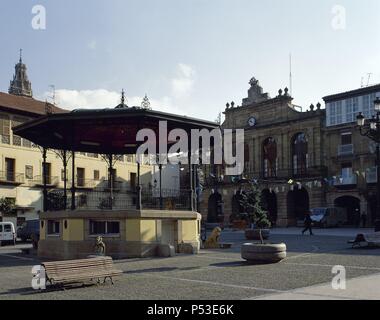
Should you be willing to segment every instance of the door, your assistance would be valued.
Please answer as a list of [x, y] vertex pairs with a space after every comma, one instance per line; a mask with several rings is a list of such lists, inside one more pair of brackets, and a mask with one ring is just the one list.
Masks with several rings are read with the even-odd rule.
[[85, 169], [83, 168], [77, 168], [77, 186], [80, 187], [84, 187], [85, 185]]
[[[45, 163], [45, 167], [44, 165], [44, 163], [42, 167], [43, 173], [43, 178], [45, 175], [46, 179], [46, 184], [49, 185], [51, 184], [51, 163]], [[43, 179], [42, 184], [44, 181]]]
[[161, 243], [164, 244], [169, 244], [175, 246], [176, 244], [176, 238], [177, 238], [175, 234], [176, 230], [175, 223], [176, 225], [176, 221], [170, 220], [162, 220], [162, 228]]
[[7, 158], [5, 158], [5, 162], [6, 180], [9, 181], [15, 181], [15, 159]]

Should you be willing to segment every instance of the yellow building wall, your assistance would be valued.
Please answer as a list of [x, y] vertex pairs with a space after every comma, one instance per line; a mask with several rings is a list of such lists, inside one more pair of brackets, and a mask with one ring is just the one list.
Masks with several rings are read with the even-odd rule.
[[[63, 220], [62, 221], [62, 226], [63, 230], [62, 234], [63, 240], [68, 241], [80, 241], [84, 240], [84, 220], [82, 219], [65, 219]], [[67, 221], [67, 228], [64, 227], [65, 221]]]
[[126, 219], [126, 241], [140, 241], [140, 220], [138, 219]]
[[156, 220], [141, 220], [140, 223], [141, 228], [140, 231], [141, 237], [141, 241], [148, 241], [146, 242], [152, 241], [156, 241], [157, 239], [156, 224]]
[[182, 223], [182, 241], [186, 242], [187, 241], [196, 241], [198, 238], [198, 221], [196, 220], [183, 220]]

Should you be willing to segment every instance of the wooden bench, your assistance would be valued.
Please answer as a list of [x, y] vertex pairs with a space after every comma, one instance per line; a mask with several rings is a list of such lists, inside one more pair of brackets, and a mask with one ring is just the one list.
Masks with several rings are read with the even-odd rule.
[[352, 248], [369, 247], [373, 248], [380, 247], [380, 232], [374, 232], [376, 233], [366, 234], [358, 234], [354, 240], [351, 240], [347, 242], [350, 244], [352, 244]]
[[112, 257], [95, 257], [95, 258], [72, 260], [49, 262], [45, 262], [41, 264], [45, 268], [46, 278], [46, 282], [52, 285], [61, 285], [79, 283], [84, 283], [87, 281], [92, 281], [96, 279], [98, 284], [100, 283], [100, 279], [104, 279], [103, 283], [105, 283], [108, 277], [113, 285], [113, 277], [122, 275], [122, 271], [114, 268]]

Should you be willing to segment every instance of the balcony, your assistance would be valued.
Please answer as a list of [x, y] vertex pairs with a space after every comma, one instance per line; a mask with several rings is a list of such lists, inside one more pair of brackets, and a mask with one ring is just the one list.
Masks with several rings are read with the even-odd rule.
[[25, 180], [24, 178], [24, 174], [20, 173], [16, 173], [11, 171], [0, 171], [0, 184], [15, 185], [19, 185], [23, 184]]
[[[80, 178], [76, 178], [75, 181], [75, 188], [77, 189], [90, 190], [96, 188], [101, 182], [98, 180], [88, 179]], [[67, 188], [71, 188], [72, 187], [72, 183], [71, 179], [69, 179], [67, 184]]]
[[287, 180], [291, 179], [314, 178], [320, 178], [327, 177], [327, 167], [323, 166], [316, 166], [300, 169], [302, 168], [296, 169], [291, 168], [289, 169], [279, 169], [274, 172], [270, 175], [264, 172], [260, 171], [246, 171], [240, 176], [224, 176], [223, 179], [209, 176], [204, 178], [204, 182], [205, 186], [210, 187], [227, 183], [237, 183], [243, 179], [248, 180], [258, 179], [267, 180]]
[[338, 187], [341, 186], [353, 186], [357, 185], [357, 175], [353, 174], [354, 175], [346, 176], [337, 176], [334, 182], [334, 186]]
[[103, 187], [104, 191], [111, 191], [111, 188], [112, 190], [112, 191], [117, 192], [123, 189], [123, 181], [115, 180], [113, 182], [112, 180], [112, 189], [111, 187], [111, 181], [103, 181]]
[[[109, 181], [107, 180], [100, 180], [88, 179], [76, 178], [75, 181], [75, 188], [79, 190], [90, 190], [95, 189], [101, 191], [110, 191], [111, 189], [111, 185]], [[123, 190], [123, 181], [121, 181], [115, 180], [117, 181], [113, 181], [112, 187], [112, 191], [116, 192], [121, 190], [122, 188]], [[72, 183], [71, 179], [67, 179], [67, 188], [70, 189], [72, 185]]]
[[377, 168], [375, 167], [373, 167], [366, 170], [366, 180], [367, 184], [377, 183]]
[[[37, 175], [39, 176], [35, 176], [29, 181], [29, 185], [37, 187], [43, 187], [44, 185], [44, 180], [42, 175]], [[54, 187], [58, 185], [59, 184], [59, 180], [58, 177], [47, 176], [46, 179], [46, 183], [47, 187]]]
[[339, 157], [352, 156], [354, 153], [354, 148], [353, 144], [347, 144], [345, 145], [339, 145], [338, 148], [338, 155]]

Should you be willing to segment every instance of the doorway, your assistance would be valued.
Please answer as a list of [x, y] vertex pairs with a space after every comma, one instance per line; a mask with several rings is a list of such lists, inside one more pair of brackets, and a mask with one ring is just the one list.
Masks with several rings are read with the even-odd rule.
[[336, 199], [335, 198], [334, 205], [336, 207], [340, 207], [345, 209], [347, 214], [347, 224], [351, 226], [359, 226], [360, 224], [360, 199], [357, 198], [352, 196], [343, 196]]
[[304, 220], [305, 214], [306, 212], [310, 210], [309, 201], [309, 197], [308, 193], [306, 189], [302, 187], [301, 189], [297, 188], [296, 187], [293, 191], [289, 191], [287, 195], [287, 211], [288, 219], [292, 219], [297, 221], [302, 220]]

